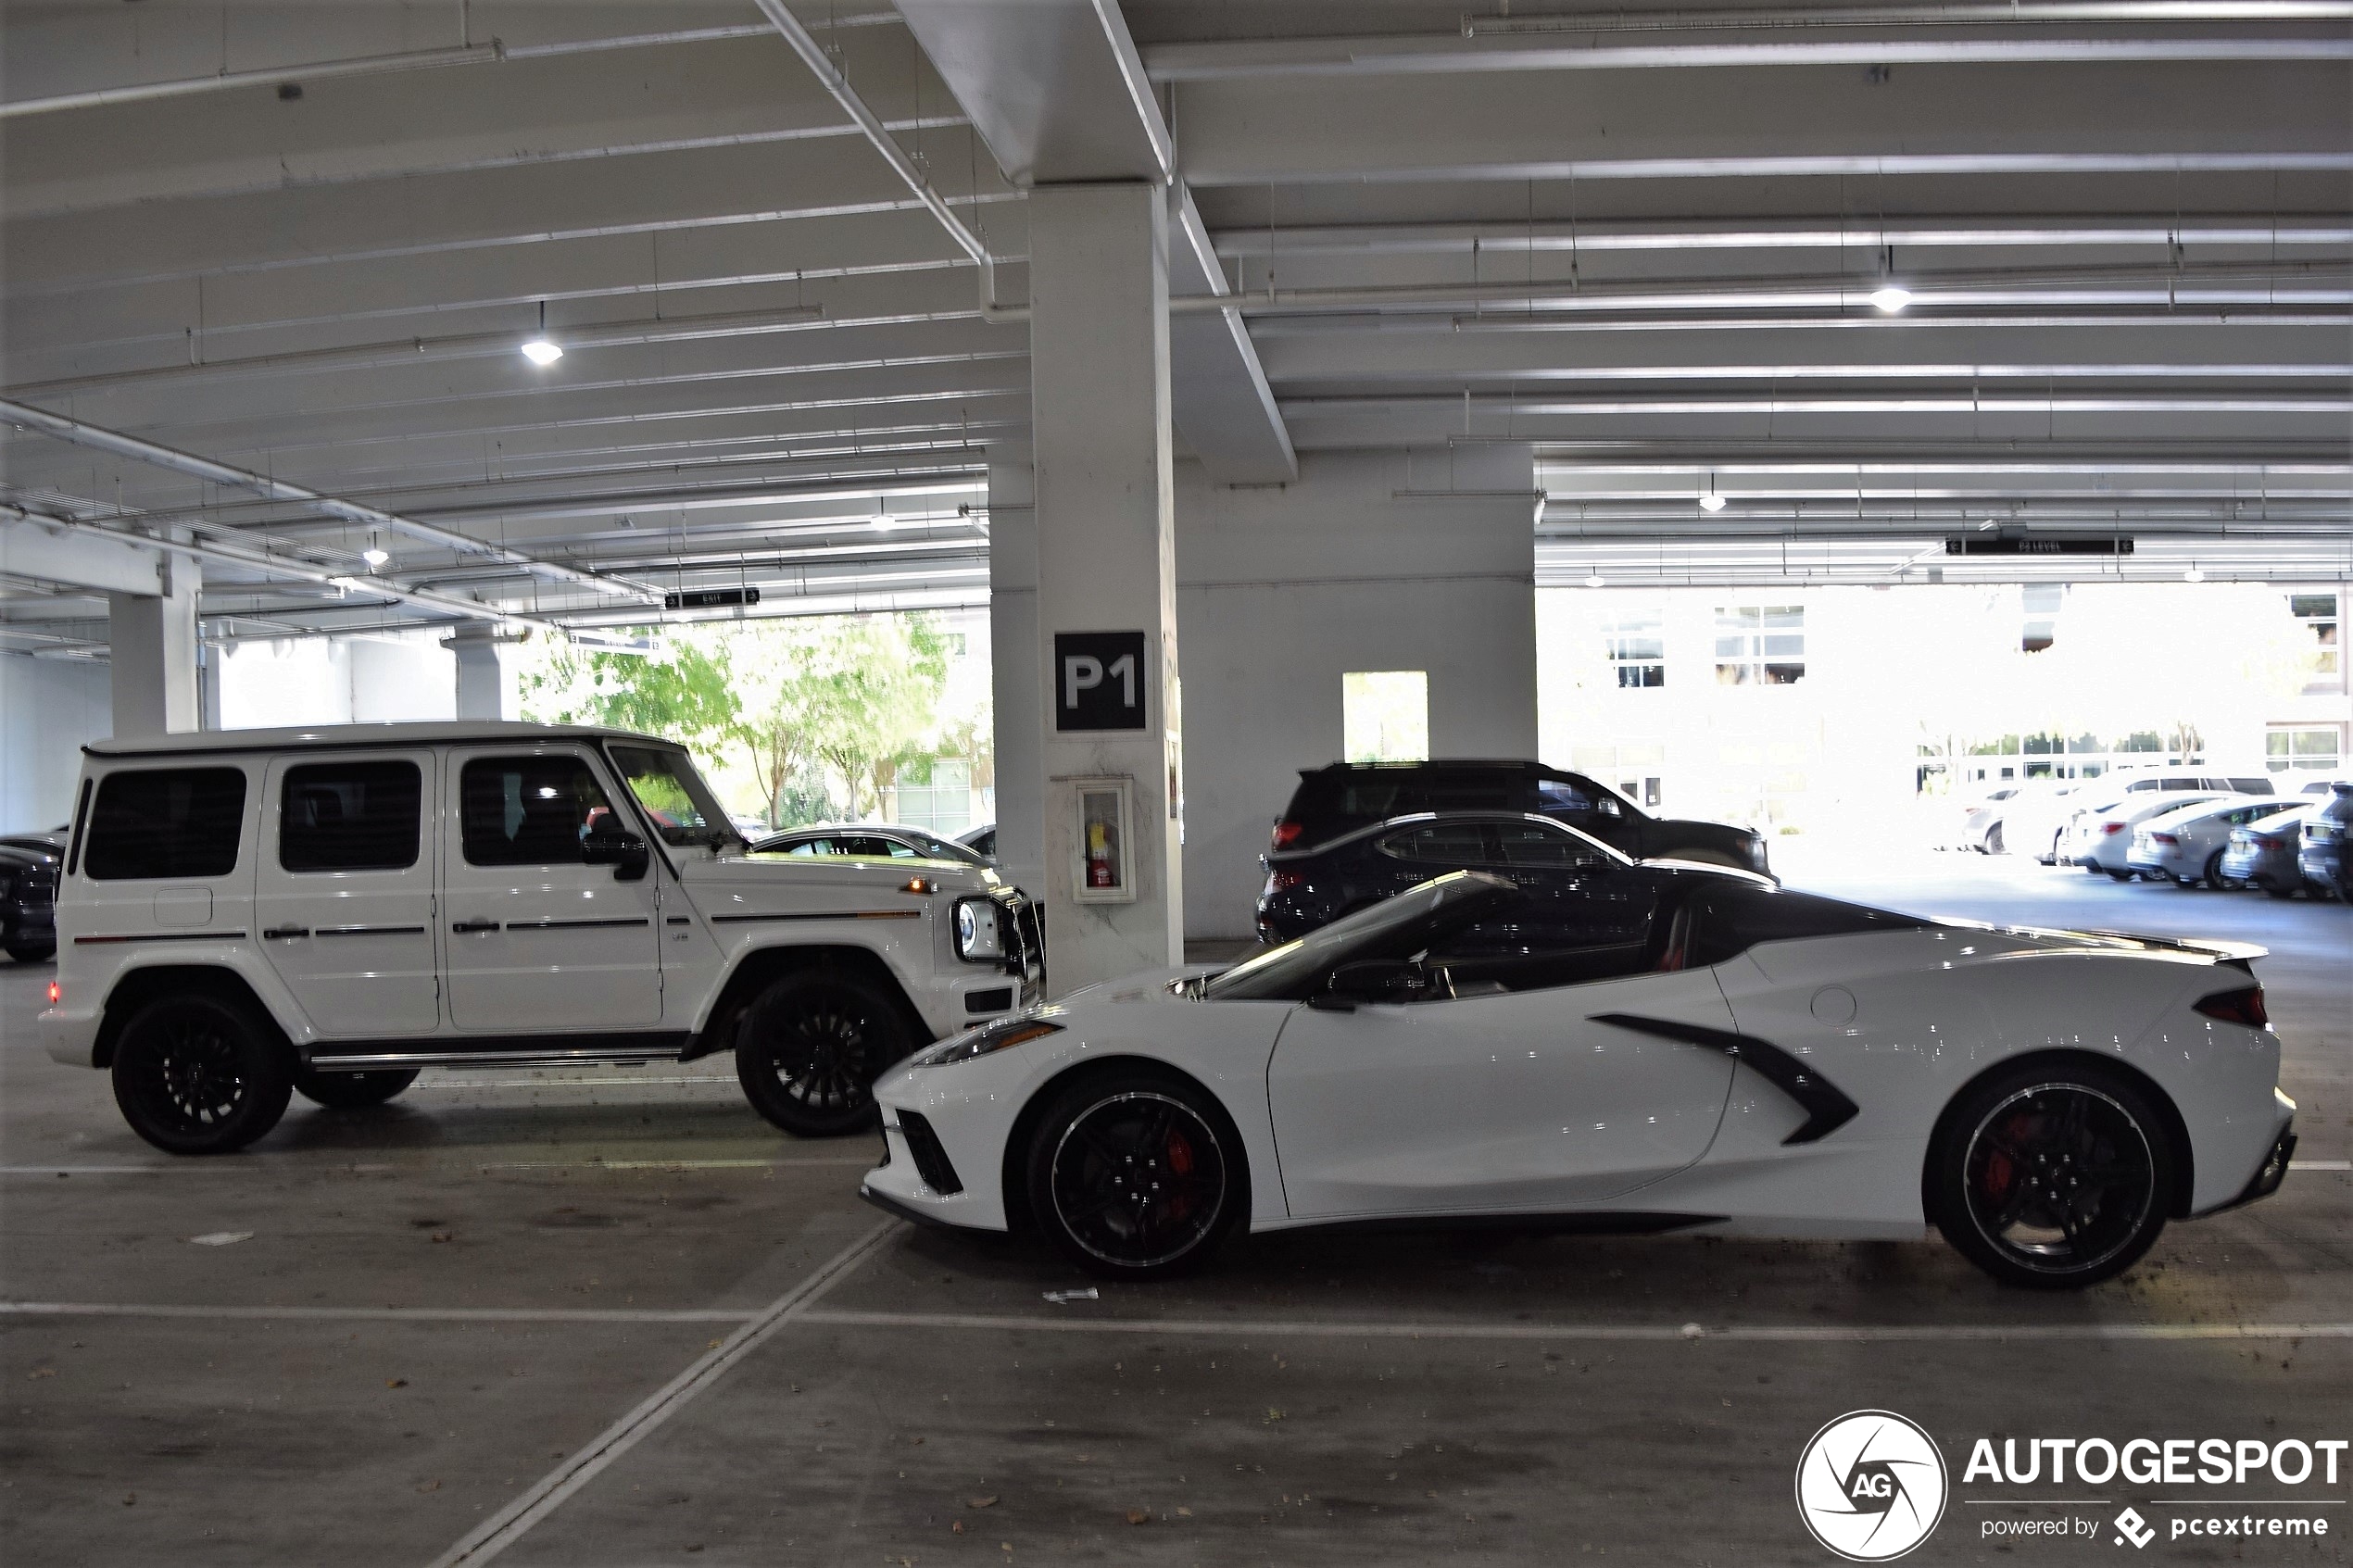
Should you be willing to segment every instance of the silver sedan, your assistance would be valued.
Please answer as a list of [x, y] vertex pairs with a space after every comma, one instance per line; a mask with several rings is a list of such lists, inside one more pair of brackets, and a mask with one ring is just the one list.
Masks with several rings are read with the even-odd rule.
[[2222, 866], [2232, 832], [2280, 809], [2275, 797], [2249, 797], [2200, 802], [2157, 815], [2134, 826], [2126, 858], [2127, 868], [2150, 881], [2170, 880], [2183, 888], [2201, 884], [2217, 890], [2230, 884]]

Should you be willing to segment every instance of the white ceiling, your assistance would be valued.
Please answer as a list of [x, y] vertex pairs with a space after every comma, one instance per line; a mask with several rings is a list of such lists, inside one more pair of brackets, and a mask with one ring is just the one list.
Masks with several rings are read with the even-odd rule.
[[[1891, 581], [1947, 533], [1997, 526], [2134, 535], [2129, 575], [2353, 576], [2353, 6], [2338, 4], [1623, 7], [1589, 17], [1528, 0], [1467, 19], [1455, 2], [965, 0], [951, 54], [937, 0], [869, 10], [794, 2], [793, 13], [995, 267], [1000, 301], [1024, 297], [1022, 177], [1141, 157], [1180, 179], [1178, 294], [1235, 293], [1240, 319], [1183, 306], [1178, 430], [1213, 467], [1247, 478], [1299, 451], [1529, 440], [1541, 450], [1540, 579]], [[208, 634], [239, 637], [452, 618], [448, 600], [585, 627], [644, 621], [644, 590], [752, 584], [783, 611], [975, 603], [986, 596], [985, 450], [1026, 433], [1026, 327], [983, 318], [977, 268], [755, 3], [22, 3], [0, 7], [2, 397], [348, 504], [331, 508], [22, 429], [0, 441], [5, 498], [32, 512], [113, 527], [195, 529]], [[104, 642], [99, 607], [34, 580], [0, 581], [0, 647], [67, 650]], [[1015, 33], [1048, 10], [1103, 60], [1041, 56]], [[562, 360], [538, 370], [515, 353], [544, 303]], [[1915, 298], [1892, 317], [1867, 297], [1893, 281]], [[1147, 133], [1120, 141], [1107, 82]], [[374, 578], [402, 600], [317, 578]]]

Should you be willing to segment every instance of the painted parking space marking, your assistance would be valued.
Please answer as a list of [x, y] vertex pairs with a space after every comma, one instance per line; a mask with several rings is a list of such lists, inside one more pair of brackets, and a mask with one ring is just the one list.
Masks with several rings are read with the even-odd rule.
[[435, 1174], [509, 1171], [661, 1171], [676, 1172], [815, 1168], [873, 1168], [875, 1155], [765, 1159], [535, 1160], [531, 1161], [471, 1161], [414, 1165], [387, 1162], [368, 1162], [323, 1166], [195, 1161], [180, 1164], [65, 1165], [0, 1165], [0, 1177], [49, 1178], [84, 1176], [213, 1174], [283, 1175], [288, 1174]]
[[2270, 1340], [2353, 1338], [2353, 1322], [2278, 1323], [1940, 1324], [1936, 1323], [1869, 1325], [1763, 1324], [1712, 1327], [1698, 1324], [1391, 1322], [1366, 1323], [1046, 1317], [1033, 1315], [903, 1312], [823, 1308], [800, 1313], [799, 1321], [813, 1325], [991, 1332], [1380, 1339], [1677, 1342], [1688, 1340], [1719, 1340], [1758, 1343], [1888, 1343], [1916, 1341], [2002, 1342]]
[[0, 1301], [0, 1317], [24, 1318], [95, 1316], [143, 1319], [358, 1322], [657, 1323], [743, 1323], [760, 1315], [753, 1310], [685, 1309], [619, 1309], [273, 1306], [24, 1301]]
[[430, 1568], [473, 1568], [498, 1556], [639, 1442], [720, 1380], [732, 1368], [788, 1324], [805, 1319], [814, 1303], [880, 1248], [902, 1223], [885, 1219], [731, 1333], [717, 1348], [711, 1350], [434, 1560]]

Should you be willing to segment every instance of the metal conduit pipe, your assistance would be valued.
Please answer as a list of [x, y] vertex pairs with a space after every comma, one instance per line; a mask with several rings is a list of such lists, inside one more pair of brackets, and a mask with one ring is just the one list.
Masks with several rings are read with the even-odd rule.
[[994, 262], [982, 240], [963, 221], [892, 136], [880, 119], [861, 99], [840, 70], [782, 0], [755, 0], [755, 4], [906, 185], [979, 269], [979, 310], [983, 320], [994, 322], [1027, 321], [1029, 312], [1026, 307], [1006, 307], [997, 304]]
[[462, 553], [501, 561], [546, 580], [590, 588], [604, 595], [660, 605], [662, 592], [648, 584], [584, 571], [396, 514], [337, 498], [313, 490], [13, 401], [0, 400], [0, 420], [69, 443], [108, 452], [174, 471], [253, 492], [269, 499], [311, 507], [346, 521], [402, 533]]
[[186, 541], [137, 533], [0, 502], [0, 517], [44, 527], [85, 532], [165, 552], [235, 565], [285, 580], [308, 582], [344, 591], [364, 593], [485, 621], [560, 634], [564, 630], [557, 622], [532, 615], [504, 610], [473, 599], [406, 585], [387, 579], [343, 574], [258, 551], [249, 551], [211, 542]]

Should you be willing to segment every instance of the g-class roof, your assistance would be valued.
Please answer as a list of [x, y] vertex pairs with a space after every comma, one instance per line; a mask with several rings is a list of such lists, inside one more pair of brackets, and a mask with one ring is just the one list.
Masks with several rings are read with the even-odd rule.
[[617, 729], [486, 720], [368, 723], [203, 732], [102, 739], [84, 746], [85, 754], [104, 758], [365, 747], [503, 741], [529, 744], [559, 739], [619, 739], [672, 746], [659, 737]]

